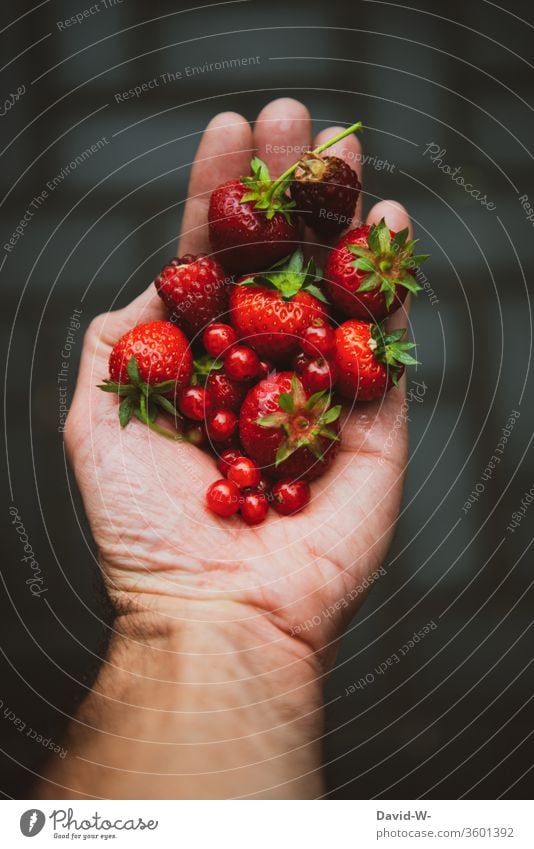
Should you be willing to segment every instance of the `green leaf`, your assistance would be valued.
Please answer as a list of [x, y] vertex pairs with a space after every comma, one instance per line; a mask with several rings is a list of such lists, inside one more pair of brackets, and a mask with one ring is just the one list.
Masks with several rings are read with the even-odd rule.
[[147, 401], [147, 416], [150, 422], [155, 422], [157, 415], [157, 406], [154, 402], [152, 395]]
[[120, 384], [107, 380], [96, 386], [103, 391], [110, 393], [118, 394], [119, 396], [134, 395], [136, 394], [136, 387], [131, 384]]
[[152, 391], [157, 392], [161, 394], [167, 394], [167, 393], [175, 390], [176, 386], [176, 381], [168, 380], [152, 386]]
[[372, 258], [373, 255], [371, 251], [366, 247], [361, 246], [353, 244], [348, 244], [347, 249], [353, 254], [360, 257], [367, 257]]
[[303, 387], [302, 383], [298, 376], [294, 373], [291, 380], [292, 388], [293, 401], [296, 409], [300, 409], [305, 405], [306, 401], [306, 394]]
[[368, 234], [367, 240], [370, 251], [374, 254], [377, 255], [381, 253], [381, 249], [380, 238], [379, 230], [377, 225], [372, 225]]
[[[405, 350], [401, 350], [396, 347], [398, 346], [393, 346], [390, 348], [389, 355], [397, 362], [399, 362], [405, 365], [415, 365], [419, 362]], [[411, 343], [410, 348], [412, 348], [415, 346]]]
[[406, 228], [404, 230], [400, 231], [393, 237], [392, 242], [392, 246], [397, 252], [401, 252], [405, 246], [406, 240], [410, 229]]
[[384, 336], [383, 329], [378, 325], [379, 330], [378, 341], [381, 341], [384, 345], [400, 341], [406, 332], [406, 328], [394, 330]]
[[139, 411], [144, 422], [147, 423], [150, 421], [148, 414], [147, 408], [147, 404], [145, 396], [142, 393], [139, 397]]
[[341, 405], [337, 405], [327, 410], [321, 417], [321, 424], [329, 424], [335, 421], [339, 418], [342, 409]]
[[384, 295], [385, 303], [388, 308], [392, 306], [395, 296], [395, 289], [389, 283], [389, 281], [383, 281], [381, 289]]
[[394, 282], [398, 285], [402, 285], [415, 295], [421, 290], [421, 287], [417, 281], [412, 275], [408, 274], [404, 274]]
[[238, 285], [241, 286], [259, 286], [259, 276], [258, 278], [251, 276], [252, 277], [248, 277], [244, 280], [239, 282]]
[[287, 419], [286, 415], [283, 413], [272, 413], [257, 419], [256, 423], [263, 427], [281, 427], [286, 423]]
[[315, 406], [321, 402], [326, 402], [326, 406], [329, 402], [329, 396], [327, 390], [322, 390], [312, 394], [306, 403], [306, 410], [312, 410]]
[[128, 376], [131, 382], [135, 386], [139, 386], [141, 382], [138, 366], [136, 360], [134, 356], [132, 356], [129, 361], [127, 366], [127, 370]]
[[383, 217], [376, 227], [376, 230], [378, 237], [379, 248], [378, 253], [386, 254], [390, 252], [391, 248], [391, 236], [387, 225]]
[[282, 442], [276, 453], [275, 460], [275, 467], [277, 467], [286, 460], [293, 454], [296, 449], [295, 447], [291, 446], [286, 442]]
[[327, 304], [329, 303], [327, 299], [320, 288], [313, 284], [309, 284], [305, 286], [305, 290], [315, 298], [323, 303]]
[[119, 407], [119, 419], [121, 427], [125, 427], [131, 419], [135, 411], [136, 407], [136, 399], [132, 396], [128, 396], [124, 398]]
[[216, 359], [206, 354], [194, 360], [194, 371], [197, 376], [207, 376], [212, 371], [218, 371], [223, 368], [223, 361]]
[[182, 418], [180, 413], [172, 403], [170, 400], [161, 395], [156, 393], [151, 396], [152, 400], [166, 412], [170, 414], [176, 418]]
[[289, 261], [287, 265], [287, 271], [300, 273], [302, 271], [304, 262], [303, 258], [303, 254], [301, 248], [298, 248], [290, 257]]
[[371, 273], [375, 273], [375, 266], [373, 262], [371, 262], [368, 258], [363, 257], [356, 260], [352, 265], [359, 270]]
[[371, 291], [376, 289], [380, 286], [381, 278], [375, 273], [373, 273], [363, 278], [357, 291], [359, 293]]
[[285, 392], [280, 394], [278, 401], [280, 408], [284, 411], [288, 413], [294, 413], [294, 403], [293, 396], [290, 392]]
[[322, 427], [319, 432], [321, 436], [325, 437], [333, 441], [338, 441], [340, 438], [339, 434], [330, 428], [326, 427]]
[[430, 258], [430, 254], [420, 254], [418, 255], [413, 255], [409, 257], [409, 261], [414, 265], [419, 265], [421, 264]]
[[265, 162], [258, 157], [254, 157], [251, 162], [251, 167], [254, 177], [258, 180], [262, 182], [270, 182], [271, 179], [269, 170]]
[[315, 457], [317, 460], [322, 462], [324, 459], [324, 453], [316, 442], [311, 442], [307, 447]]

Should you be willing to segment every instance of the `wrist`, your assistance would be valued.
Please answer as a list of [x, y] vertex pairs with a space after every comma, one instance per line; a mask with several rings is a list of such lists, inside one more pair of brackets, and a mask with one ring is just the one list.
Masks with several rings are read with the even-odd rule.
[[[91, 695], [80, 712], [79, 720], [100, 733], [95, 734], [88, 760], [100, 765], [94, 789], [76, 776], [77, 746], [70, 741], [67, 762], [67, 785], [83, 795], [125, 798], [209, 798], [245, 797], [302, 798], [320, 796], [320, 742], [322, 731], [321, 677], [314, 657], [309, 648], [280, 631], [269, 617], [241, 603], [225, 600], [198, 602], [128, 595], [115, 598], [117, 613], [108, 656]], [[57, 798], [57, 787], [50, 794]]]

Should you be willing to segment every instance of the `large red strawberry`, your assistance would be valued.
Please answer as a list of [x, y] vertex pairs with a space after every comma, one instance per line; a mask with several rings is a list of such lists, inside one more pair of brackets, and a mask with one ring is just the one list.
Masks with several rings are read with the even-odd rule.
[[417, 364], [416, 360], [407, 352], [414, 348], [414, 343], [400, 342], [406, 330], [397, 330], [388, 334], [381, 325], [373, 324], [358, 320], [349, 320], [340, 325], [336, 330], [336, 346], [333, 357], [337, 370], [336, 388], [341, 395], [350, 400], [369, 401], [382, 397], [387, 390], [398, 383], [406, 365]]
[[361, 187], [356, 173], [345, 161], [335, 156], [322, 157], [310, 151], [301, 158], [290, 189], [291, 196], [296, 205], [296, 210], [305, 224], [311, 227], [319, 237], [329, 238], [340, 233], [351, 225]]
[[325, 299], [318, 285], [320, 278], [313, 259], [304, 267], [302, 250], [298, 249], [284, 266], [274, 268], [267, 272], [242, 278], [232, 287], [230, 293], [230, 319], [239, 336], [262, 357], [278, 364], [286, 364], [299, 347], [301, 333], [317, 319], [326, 319]]
[[190, 338], [197, 336], [211, 322], [226, 314], [228, 301], [227, 288], [228, 278], [220, 264], [210, 257], [202, 254], [196, 256], [188, 254], [182, 257], [173, 259], [164, 267], [154, 282], [157, 291], [172, 314], [172, 318]]
[[138, 325], [123, 335], [112, 349], [109, 360], [110, 379], [103, 382], [100, 389], [118, 394], [123, 399], [119, 408], [120, 425], [125, 426], [133, 415], [154, 429], [168, 436], [172, 435], [158, 427], [154, 422], [158, 407], [175, 416], [179, 416], [172, 401], [178, 389], [189, 382], [192, 371], [192, 356], [187, 339], [181, 330], [169, 321], [153, 321]]
[[293, 372], [278, 372], [261, 381], [250, 390], [242, 406], [239, 425], [241, 442], [247, 455], [255, 461], [265, 474], [280, 479], [297, 479], [312, 480], [325, 472], [336, 454], [339, 440], [338, 418], [341, 410], [340, 406], [331, 407], [329, 393], [321, 392], [310, 396], [305, 390], [299, 378]]
[[291, 252], [298, 240], [298, 231], [291, 217], [290, 208], [295, 205], [286, 198], [283, 185], [275, 190], [266, 165], [255, 157], [251, 163], [252, 176], [229, 181], [215, 189], [211, 196], [208, 214], [210, 244], [220, 261], [231, 273], [243, 273], [266, 269]]
[[415, 294], [421, 288], [414, 276], [417, 266], [427, 259], [427, 255], [414, 255], [413, 250], [417, 240], [408, 240], [408, 229], [395, 233], [389, 229], [383, 218], [378, 225], [365, 225], [352, 230], [343, 236], [336, 246], [330, 251], [324, 271], [326, 292], [332, 304], [348, 317], [379, 321], [399, 308], [409, 291]]

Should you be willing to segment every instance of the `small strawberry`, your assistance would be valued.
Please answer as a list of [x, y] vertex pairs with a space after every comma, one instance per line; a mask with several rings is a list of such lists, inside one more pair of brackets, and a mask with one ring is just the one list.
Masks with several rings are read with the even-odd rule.
[[381, 325], [373, 324], [358, 320], [349, 320], [339, 326], [336, 331], [336, 347], [333, 357], [337, 372], [336, 388], [341, 395], [350, 400], [369, 401], [379, 398], [394, 385], [397, 385], [406, 365], [418, 364], [408, 352], [415, 347], [413, 343], [400, 342], [406, 330], [397, 330], [388, 334]]
[[178, 390], [189, 382], [192, 371], [192, 356], [187, 339], [181, 330], [169, 321], [153, 321], [138, 325], [122, 336], [112, 349], [109, 360], [110, 379], [104, 381], [100, 387], [103, 391], [116, 393], [123, 399], [119, 408], [119, 418], [121, 426], [125, 426], [134, 415], [154, 430], [172, 438], [179, 438], [154, 424], [158, 408], [171, 414], [176, 418], [180, 416], [173, 403]]
[[338, 418], [341, 410], [340, 406], [330, 407], [330, 395], [326, 391], [309, 395], [305, 390], [299, 378], [293, 372], [279, 372], [261, 381], [250, 390], [242, 406], [239, 425], [241, 442], [246, 453], [267, 475], [277, 478], [312, 480], [325, 472], [336, 454], [339, 440]]
[[[266, 164], [256, 156], [251, 163], [251, 176], [232, 180], [215, 189], [211, 196], [208, 214], [209, 236], [213, 251], [218, 253], [220, 260], [230, 272], [239, 274], [267, 269], [287, 254], [298, 241], [298, 231], [292, 217], [292, 210], [296, 203], [287, 196], [292, 176], [299, 166], [299, 162], [295, 163], [273, 182]], [[318, 155], [336, 142], [361, 128], [361, 123], [357, 123], [315, 149], [313, 153]]]
[[249, 387], [247, 383], [231, 379], [224, 371], [223, 362], [206, 354], [194, 360], [194, 374], [192, 380], [193, 385], [202, 385], [208, 390], [212, 403], [212, 409], [226, 409], [238, 413]]
[[273, 191], [274, 184], [270, 177], [267, 167], [260, 159], [254, 158], [251, 163], [252, 176], [229, 181], [215, 189], [211, 196], [208, 214], [210, 243], [213, 250], [227, 269], [233, 273], [241, 273], [269, 268], [274, 263], [287, 254], [298, 240], [298, 232], [290, 213], [293, 203], [287, 199], [282, 186], [279, 191]]
[[301, 335], [315, 319], [326, 319], [325, 298], [317, 284], [321, 278], [312, 258], [305, 267], [300, 247], [283, 267], [278, 266], [267, 272], [239, 279], [230, 292], [230, 315], [231, 321], [239, 336], [260, 355], [278, 364], [284, 364], [299, 348]]
[[324, 273], [326, 291], [331, 303], [348, 317], [379, 321], [399, 308], [409, 291], [416, 294], [421, 288], [414, 276], [417, 266], [427, 259], [428, 255], [413, 255], [416, 240], [407, 241], [408, 233], [407, 229], [394, 234], [382, 219], [378, 225], [365, 225], [347, 232], [329, 254]]
[[212, 258], [202, 254], [195, 256], [189, 254], [182, 257], [173, 259], [165, 266], [154, 281], [157, 292], [171, 312], [173, 321], [181, 327], [191, 339], [202, 332], [206, 325], [224, 315], [227, 310], [227, 285], [229, 281], [222, 266]]
[[298, 213], [305, 224], [313, 229], [318, 236], [328, 238], [339, 234], [351, 225], [361, 187], [356, 173], [345, 161], [335, 156], [322, 157], [310, 151], [302, 157], [298, 164], [290, 190], [291, 197], [295, 202]]

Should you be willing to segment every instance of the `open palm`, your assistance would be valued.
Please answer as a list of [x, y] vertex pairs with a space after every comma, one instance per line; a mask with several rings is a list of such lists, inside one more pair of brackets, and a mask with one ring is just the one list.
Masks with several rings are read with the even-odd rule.
[[[77, 386], [66, 428], [66, 442], [111, 593], [132, 593], [141, 598], [206, 600], [231, 599], [246, 603], [259, 616], [268, 615], [289, 634], [311, 620], [315, 626], [301, 631], [314, 651], [322, 651], [338, 637], [344, 622], [365, 595], [354, 590], [384, 559], [398, 515], [406, 457], [406, 437], [402, 413], [403, 389], [393, 389], [381, 403], [358, 406], [344, 416], [341, 451], [327, 474], [312, 486], [312, 503], [303, 513], [287, 519], [270, 512], [266, 523], [251, 529], [238, 520], [219, 520], [204, 507], [205, 488], [218, 476], [212, 458], [190, 444], [169, 442], [135, 420], [121, 430], [118, 423], [116, 398], [95, 388], [106, 375], [111, 347], [124, 332], [139, 323], [167, 316], [153, 286], [126, 308], [94, 319], [86, 336]], [[302, 104], [287, 98], [270, 103], [260, 114], [253, 131], [243, 117], [227, 112], [214, 118], [204, 133], [193, 168], [179, 254], [208, 252], [207, 211], [210, 191], [225, 180], [248, 173], [251, 155], [256, 151], [276, 177], [312, 143], [309, 113]], [[384, 200], [371, 209], [367, 221], [378, 222], [383, 216], [394, 231], [410, 225], [406, 213], [400, 205]], [[330, 150], [359, 170], [359, 141], [351, 136]], [[339, 128], [328, 128], [313, 141], [314, 146], [335, 135]], [[332, 617], [323, 613], [332, 606], [339, 608]], [[405, 327], [406, 314], [393, 320]]]

